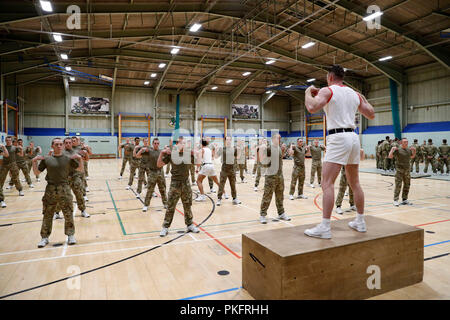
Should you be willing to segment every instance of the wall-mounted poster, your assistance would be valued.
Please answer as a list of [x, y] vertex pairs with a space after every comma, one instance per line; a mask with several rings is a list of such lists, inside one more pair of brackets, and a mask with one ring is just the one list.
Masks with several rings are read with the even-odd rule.
[[259, 119], [259, 106], [257, 105], [243, 104], [233, 104], [232, 107], [233, 114], [233, 118], [242, 119]]
[[71, 113], [76, 114], [110, 114], [110, 106], [108, 98], [86, 97], [79, 97], [71, 96]]

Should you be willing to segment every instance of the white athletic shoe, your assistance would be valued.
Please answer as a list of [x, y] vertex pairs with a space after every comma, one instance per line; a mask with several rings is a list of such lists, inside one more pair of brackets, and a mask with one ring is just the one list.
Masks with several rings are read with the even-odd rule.
[[88, 176], [84, 178], [87, 180], [90, 180], [90, 177]]
[[143, 212], [147, 212], [148, 208], [147, 206], [144, 206], [142, 209]]
[[201, 195], [201, 193], [195, 200], [195, 201], [200, 202], [202, 202], [206, 200], [206, 196], [205, 195]]
[[89, 200], [87, 196], [83, 196], [84, 199], [87, 203]]
[[412, 203], [407, 200], [403, 200], [401, 203], [401, 205], [412, 205]]
[[337, 212], [335, 213], [342, 215], [344, 211], [343, 211], [341, 207], [337, 207], [335, 211]]
[[241, 204], [241, 201], [236, 198], [237, 199], [233, 199], [232, 204], [235, 205]]
[[152, 195], [152, 196], [156, 198], [157, 196], [157, 195], [154, 191]]
[[189, 225], [187, 228], [187, 232], [199, 233], [201, 231], [193, 224]]
[[29, 188], [34, 188], [34, 186], [35, 185], [31, 184], [30, 183]]
[[255, 174], [252, 174], [252, 178], [255, 178]]
[[163, 205], [164, 209], [167, 209], [168, 208], [167, 204], [165, 204]]
[[307, 236], [320, 238], [323, 239], [331, 239], [331, 228], [328, 228], [326, 227], [321, 223], [315, 227], [310, 229], [306, 229], [304, 232]]
[[3, 208], [7, 207], [6, 203], [3, 201], [1, 201], [1, 204], [0, 204], [2, 208]]
[[196, 186], [198, 184], [194, 182], [193, 181], [192, 186]]
[[49, 239], [47, 238], [42, 238], [40, 242], [38, 244], [38, 248], [42, 248], [46, 246], [49, 242]]
[[315, 188], [314, 184], [310, 184], [311, 189], [312, 188]]
[[294, 196], [293, 195], [289, 195], [289, 200], [294, 200]]
[[209, 191], [212, 193], [216, 193], [216, 190], [214, 188]]
[[399, 206], [399, 202], [397, 201], [395, 201], [393, 202], [394, 206], [398, 206], [397, 207]]
[[289, 221], [292, 219], [289, 217], [289, 216], [284, 213], [280, 215], [279, 214], [278, 219], [282, 220]]
[[21, 182], [25, 182], [27, 180], [23, 179], [20, 179]]
[[167, 236], [168, 232], [168, 228], [163, 228], [160, 233], [160, 237], [164, 237]]
[[349, 195], [348, 192], [344, 192], [346, 193], [343, 195], [348, 196]]
[[75, 239], [74, 235], [69, 235], [68, 238], [68, 243], [69, 245], [73, 245], [77, 243], [76, 239]]
[[241, 183], [246, 183], [246, 180], [245, 179], [241, 179]]
[[141, 198], [141, 194], [139, 193], [137, 193], [136, 198], [139, 199]]
[[131, 186], [128, 185], [126, 188], [126, 190], [130, 190]]
[[300, 195], [298, 195], [297, 198], [300, 199], [308, 199], [308, 197], [302, 194]]
[[365, 232], [367, 231], [365, 221], [363, 220], [358, 222], [356, 218], [355, 220], [351, 221], [348, 223], [349, 227], [359, 232]]
[[87, 212], [83, 211], [81, 212], [81, 216], [85, 218], [89, 218], [90, 216]]
[[350, 210], [355, 211], [357, 211], [357, 209], [355, 205], [352, 205], [350, 208]]
[[90, 192], [89, 188], [87, 186], [86, 188], [86, 192]]
[[12, 187], [13, 186], [9, 185], [4, 189], [12, 189]]
[[260, 223], [264, 224], [268, 223], [267, 222], [266, 216], [260, 216]]
[[121, 176], [119, 176], [118, 180], [122, 180], [123, 177]]
[[258, 191], [258, 187], [255, 186], [254, 189], [255, 193], [256, 192]]
[[225, 199], [229, 199], [229, 196], [225, 193], [224, 192], [224, 197]]
[[167, 174], [165, 174], [164, 177], [167, 178], [170, 176]]
[[219, 199], [218, 201], [217, 199], [216, 205], [219, 206], [221, 205], [221, 199]]
[[19, 196], [24, 196], [24, 195], [23, 191], [19, 191]]
[[58, 214], [60, 213], [54, 213], [53, 219], [62, 219], [62, 217]]
[[40, 178], [36, 178], [38, 179], [35, 181], [40, 182]]

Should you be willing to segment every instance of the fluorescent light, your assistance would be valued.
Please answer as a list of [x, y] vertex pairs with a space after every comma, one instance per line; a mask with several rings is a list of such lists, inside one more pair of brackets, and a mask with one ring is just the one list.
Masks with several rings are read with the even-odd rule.
[[316, 80], [315, 78], [310, 78], [312, 79], [308, 79], [307, 82], [312, 82]]
[[201, 24], [198, 24], [197, 23], [193, 24], [190, 28], [190, 31], [194, 32], [198, 31], [201, 27]]
[[289, 88], [293, 85], [289, 85], [284, 88]]
[[251, 74], [251, 72], [246, 72], [241, 75], [246, 76], [247, 76]]
[[225, 81], [227, 82], [225, 83], [230, 83], [234, 80], [231, 79], [229, 79]]
[[145, 80], [144, 85], [148, 85], [150, 82], [151, 81], [146, 81]]
[[65, 69], [66, 71], [70, 71], [73, 69], [69, 66], [66, 66]]
[[275, 62], [275, 59], [271, 59], [267, 61], [266, 60], [265, 64], [271, 64]]
[[272, 93], [272, 91], [270, 90], [265, 92], [268, 94]]
[[158, 67], [161, 68], [163, 68], [167, 65], [164, 63], [160, 63]]
[[210, 89], [215, 90], [219, 87], [215, 86], [214, 86]]
[[316, 42], [310, 42], [305, 44], [301, 47], [304, 49], [308, 48], [316, 44], [314, 43]]
[[62, 42], [63, 41], [62, 36], [58, 33], [53, 33], [53, 37], [55, 41], [60, 42]]
[[379, 61], [383, 61], [387, 60], [392, 59], [392, 56], [385, 56], [387, 57], [380, 58]]
[[69, 81], [75, 81], [75, 77], [70, 76], [72, 77], [68, 78], [71, 80]]
[[51, 1], [48, 1], [40, 0], [41, 7], [44, 11], [48, 12], [52, 12], [53, 10], [52, 6], [50, 2]]
[[343, 69], [345, 73], [348, 69], [347, 68], [343, 68]]
[[67, 60], [68, 59], [68, 55], [63, 53], [63, 54], [60, 55], [63, 60]]
[[152, 73], [151, 76], [153, 78], [157, 76], [157, 74], [156, 73]]
[[380, 11], [376, 12], [375, 12], [372, 14], [363, 18], [364, 21], [370, 21], [382, 15], [384, 13]]
[[175, 47], [171, 50], [171, 54], [177, 54], [178, 53], [180, 49], [176, 47]]

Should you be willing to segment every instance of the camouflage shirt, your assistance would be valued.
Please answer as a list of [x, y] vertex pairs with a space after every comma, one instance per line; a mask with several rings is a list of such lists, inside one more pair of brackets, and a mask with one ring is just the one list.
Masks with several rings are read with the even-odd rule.
[[134, 145], [130, 143], [124, 143], [126, 144], [122, 144], [121, 147], [122, 148], [124, 149], [124, 157], [127, 158], [131, 158], [133, 154], [134, 149]]
[[399, 149], [394, 151], [393, 155], [396, 161], [396, 167], [402, 169], [408, 169], [409, 171], [410, 165], [410, 161], [412, 153], [412, 152], [409, 148], [405, 149], [401, 147]]
[[[195, 156], [191, 155], [190, 163], [185, 163], [181, 161], [183, 159], [180, 159], [181, 163], [177, 164], [174, 163], [172, 159], [172, 154], [164, 154], [163, 158], [162, 156], [162, 161], [166, 164], [171, 163], [171, 173], [172, 177], [171, 179], [175, 181], [184, 181], [188, 179], [190, 174], [190, 167], [194, 162], [194, 157]], [[179, 155], [179, 159], [183, 157], [183, 152], [182, 151]], [[172, 153], [177, 152], [175, 147], [174, 146]]]
[[[16, 162], [17, 154], [18, 153], [20, 152], [20, 149], [12, 145], [10, 146], [5, 146], [8, 151], [9, 155], [8, 157], [3, 156], [3, 165], [8, 165], [12, 163]], [[2, 150], [1, 150], [2, 152], [4, 151]]]
[[65, 183], [67, 184], [69, 175], [72, 170], [77, 168], [79, 164], [76, 160], [72, 159], [65, 154], [58, 156], [45, 156], [44, 160], [41, 160], [37, 169], [42, 172], [47, 169], [46, 181], [52, 185], [57, 185]]
[[439, 157], [445, 158], [443, 157], [448, 157], [450, 151], [450, 147], [446, 144], [442, 144], [438, 149], [439, 155]]
[[[228, 151], [226, 146], [219, 149], [219, 154], [221, 155], [222, 159], [222, 165], [221, 170], [225, 170], [223, 171], [230, 170], [234, 170], [234, 166], [235, 160], [237, 156], [237, 148], [235, 147]], [[233, 157], [233, 161], [230, 161], [230, 159], [227, 159], [227, 156], [231, 156]], [[234, 153], [233, 151], [234, 149]]]
[[305, 156], [305, 149], [306, 148], [302, 147], [295, 146], [292, 148], [294, 153], [293, 152], [294, 165], [297, 166], [304, 166]]
[[322, 156], [322, 151], [325, 150], [324, 146], [315, 146], [313, 145], [309, 147], [311, 153], [312, 159], [313, 160], [318, 161], [316, 160], [321, 160]]

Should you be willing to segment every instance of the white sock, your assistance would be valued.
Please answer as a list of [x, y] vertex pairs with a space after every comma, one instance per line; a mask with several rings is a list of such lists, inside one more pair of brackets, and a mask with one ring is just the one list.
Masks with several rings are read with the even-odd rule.
[[364, 220], [364, 214], [361, 214], [357, 213], [356, 218], [357, 221], [359, 222], [363, 222]]
[[322, 223], [321, 224], [326, 227], [329, 228], [330, 228], [330, 219], [323, 218], [322, 221]]

